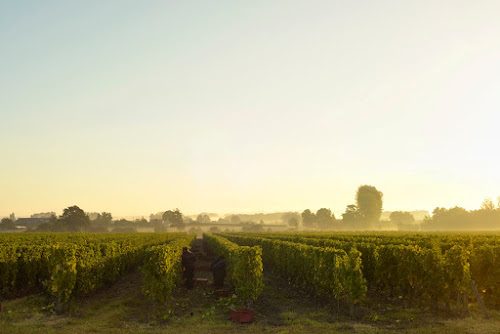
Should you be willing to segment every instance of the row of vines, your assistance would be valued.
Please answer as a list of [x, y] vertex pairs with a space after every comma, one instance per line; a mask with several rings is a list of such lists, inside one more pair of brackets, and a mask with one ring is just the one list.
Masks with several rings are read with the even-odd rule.
[[[383, 233], [368, 235], [349, 233], [335, 234], [325, 233], [248, 233], [246, 234], [222, 234], [227, 238], [241, 244], [268, 244], [269, 252], [264, 247], [264, 258], [277, 257], [269, 261], [274, 267], [278, 266], [281, 272], [305, 282], [311, 283], [312, 277], [308, 279], [295, 272], [298, 267], [308, 267], [307, 273], [311, 271], [310, 263], [315, 256], [306, 254], [307, 246], [325, 250], [333, 249], [347, 253], [356, 252], [360, 254], [362, 276], [366, 281], [366, 286], [359, 291], [370, 287], [380, 292], [384, 292], [420, 304], [429, 304], [434, 306], [445, 305], [449, 307], [449, 302], [472, 293], [469, 285], [471, 277], [475, 281], [480, 292], [488, 304], [494, 306], [500, 306], [500, 248], [498, 235], [436, 234], [432, 235]], [[291, 249], [299, 249], [303, 256], [297, 259], [293, 258]], [[293, 263], [284, 263], [287, 251]], [[284, 253], [280, 249], [281, 245], [290, 245]]]
[[170, 299], [172, 292], [177, 285], [181, 271], [181, 265], [182, 251], [183, 247], [188, 247], [196, 236], [193, 234], [182, 237], [180, 237], [167, 244], [154, 246], [146, 250], [144, 265], [140, 268], [144, 275], [144, 282], [143, 291], [144, 295], [151, 299], [158, 307], [164, 307]]
[[263, 280], [262, 248], [258, 245], [252, 245], [252, 247], [244, 246], [240, 246], [220, 236], [209, 234], [204, 234], [204, 239], [209, 249], [214, 253], [218, 255], [222, 255], [226, 258], [228, 265], [227, 270], [229, 278], [235, 289], [236, 295], [241, 298], [244, 302], [255, 301], [262, 292], [264, 287]]
[[307, 288], [312, 287], [319, 293], [333, 297], [339, 301], [348, 301], [351, 305], [361, 299], [366, 294], [366, 286], [361, 270], [361, 253], [354, 249], [349, 252], [332, 248], [324, 248], [274, 239], [238, 234], [223, 234], [222, 236], [240, 245], [255, 246], [262, 247], [263, 260], [264, 264], [296, 285]]
[[126, 272], [145, 262], [148, 258], [150, 248], [155, 245], [165, 244], [184, 235], [179, 233], [165, 234], [119, 234], [115, 235], [99, 234], [47, 234], [10, 234], [0, 235], [0, 296], [39, 291], [44, 291], [54, 300], [57, 310], [62, 310], [72, 297], [78, 295], [85, 295], [102, 286], [110, 285]]

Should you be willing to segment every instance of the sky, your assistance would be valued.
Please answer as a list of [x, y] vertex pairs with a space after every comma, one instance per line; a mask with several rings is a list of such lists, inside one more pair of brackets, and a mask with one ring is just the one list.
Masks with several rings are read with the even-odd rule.
[[500, 1], [292, 1], [95, 1], [0, 1], [0, 217], [14, 212], [20, 218], [37, 212], [56, 211], [59, 215], [66, 206], [77, 205], [89, 212], [110, 212], [115, 216], [140, 216], [176, 208], [187, 214], [202, 212], [259, 212], [316, 210], [325, 206], [340, 215], [348, 204], [354, 203], [357, 187], [371, 184], [384, 193], [384, 210], [412, 210], [459, 206], [469, 209], [478, 208], [484, 199], [500, 196], [500, 93]]

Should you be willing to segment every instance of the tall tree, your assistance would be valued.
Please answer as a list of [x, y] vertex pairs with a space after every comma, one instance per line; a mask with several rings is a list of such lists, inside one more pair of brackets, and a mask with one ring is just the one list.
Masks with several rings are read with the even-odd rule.
[[365, 227], [369, 229], [374, 229], [377, 225], [380, 219], [382, 211], [383, 199], [382, 201], [383, 194], [379, 191], [373, 186], [367, 185], [359, 186], [356, 196], [357, 207], [365, 222]]
[[211, 222], [211, 221], [210, 217], [206, 214], [199, 214], [196, 219], [197, 224], [198, 223], [207, 224]]
[[231, 223], [234, 224], [240, 224], [241, 222], [241, 218], [237, 215], [232, 215], [230, 218]]
[[68, 231], [75, 232], [82, 232], [86, 230], [90, 225], [90, 218], [86, 215], [84, 211], [77, 206], [70, 206], [72, 207], [65, 208], [62, 215], [60, 216], [60, 220], [62, 224]]
[[390, 214], [390, 219], [392, 223], [400, 225], [403, 224], [411, 224], [415, 223], [415, 220], [414, 216], [409, 212], [395, 211]]
[[298, 228], [300, 221], [301, 216], [298, 213], [294, 212], [287, 212], [283, 214], [281, 218], [283, 223], [287, 224], [291, 227], [294, 228]]
[[431, 225], [426, 228], [436, 230], [453, 230], [470, 229], [476, 227], [471, 224], [472, 223], [471, 216], [470, 212], [464, 208], [460, 207], [454, 207], [449, 209], [436, 207], [433, 211], [433, 215], [432, 218]]
[[305, 209], [301, 214], [304, 227], [313, 227], [313, 226], [315, 222], [315, 215], [309, 209]]
[[481, 206], [481, 209], [484, 210], [492, 211], [495, 210], [495, 206], [493, 202], [490, 198], [488, 198], [484, 200]]
[[185, 227], [185, 226], [182, 214], [179, 209], [174, 209], [176, 210], [169, 210], [165, 212], [162, 216], [162, 221], [163, 219], [164, 224], [168, 225], [172, 227], [180, 228], [181, 229]]
[[352, 204], [348, 205], [347, 205], [345, 213], [342, 214], [343, 221], [346, 223], [352, 223], [357, 222], [361, 219], [361, 215], [356, 205]]
[[5, 230], [9, 230], [17, 228], [13, 220], [10, 218], [5, 217], [5, 218], [2, 219], [0, 223], [0, 229]]
[[298, 217], [294, 216], [293, 216], [289, 218], [288, 223], [291, 227], [297, 229], [299, 225], [299, 221], [300, 221]]
[[98, 213], [96, 218], [94, 222], [100, 224], [107, 225], [111, 224], [113, 217], [112, 219], [112, 214], [107, 212], [101, 212], [103, 213]]
[[316, 222], [319, 228], [330, 228], [334, 227], [335, 219], [334, 215], [333, 214], [330, 209], [322, 208], [316, 212]]

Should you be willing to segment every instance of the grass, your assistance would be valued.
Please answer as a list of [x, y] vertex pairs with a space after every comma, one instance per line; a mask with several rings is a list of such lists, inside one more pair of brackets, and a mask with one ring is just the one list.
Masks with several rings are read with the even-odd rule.
[[37, 295], [10, 300], [3, 303], [5, 309], [0, 314], [0, 333], [115, 333], [119, 334], [168, 333], [308, 333], [433, 333], [453, 332], [453, 334], [500, 333], [500, 312], [489, 311], [493, 318], [487, 321], [483, 319], [479, 309], [471, 307], [472, 317], [463, 319], [450, 319], [411, 309], [406, 309], [398, 305], [384, 305], [363, 315], [362, 319], [354, 321], [336, 309], [334, 305], [326, 300], [315, 298], [289, 286], [286, 282], [272, 275], [266, 275], [265, 281], [266, 287], [263, 294], [255, 304], [256, 320], [253, 324], [237, 324], [230, 321], [228, 309], [232, 302], [231, 298], [216, 299], [210, 287], [196, 287], [193, 291], [180, 287], [175, 291], [169, 312], [158, 312], [153, 306], [141, 293], [142, 274], [137, 271], [124, 277], [110, 288], [103, 289], [86, 298], [76, 298], [71, 306], [71, 311], [64, 315], [56, 315], [43, 309], [44, 305], [43, 296]]

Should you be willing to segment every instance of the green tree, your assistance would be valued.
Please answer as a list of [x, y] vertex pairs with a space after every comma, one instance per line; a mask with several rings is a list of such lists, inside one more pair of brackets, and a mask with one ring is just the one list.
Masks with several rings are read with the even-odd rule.
[[307, 228], [313, 227], [316, 221], [316, 218], [314, 213], [312, 213], [309, 209], [305, 209], [301, 214], [304, 227], [309, 227]]
[[84, 211], [75, 205], [64, 209], [63, 213], [60, 217], [60, 222], [68, 231], [73, 232], [82, 232], [86, 230], [86, 229], [90, 227], [91, 223], [89, 218]]
[[61, 220], [57, 218], [58, 217], [55, 214], [51, 215], [48, 222], [42, 223], [35, 229], [39, 232], [66, 232], [68, 231], [66, 227]]
[[199, 214], [196, 219], [196, 221], [197, 223], [206, 224], [210, 223], [211, 221], [210, 217], [206, 214]]
[[107, 212], [103, 212], [99, 214], [97, 214], [97, 217], [94, 222], [95, 223], [106, 225], [108, 225], [112, 223], [112, 214]]
[[9, 218], [5, 217], [7, 218], [3, 218], [0, 223], [0, 229], [5, 230], [9, 230], [17, 228], [13, 220]]
[[230, 218], [231, 223], [234, 224], [240, 224], [241, 222], [241, 218], [237, 215], [232, 215]]
[[359, 211], [363, 218], [365, 224], [365, 228], [372, 229], [376, 227], [379, 222], [382, 211], [383, 199], [382, 201], [383, 194], [379, 191], [373, 186], [368, 185], [364, 185], [359, 187], [356, 196], [356, 200]]
[[391, 222], [398, 225], [405, 224], [411, 224], [415, 223], [415, 219], [413, 215], [409, 212], [395, 211], [390, 214], [390, 218]]
[[335, 219], [334, 215], [331, 211], [330, 209], [322, 208], [316, 212], [316, 224], [321, 228], [330, 228], [334, 227]]
[[283, 223], [287, 224], [291, 227], [294, 228], [298, 228], [298, 227], [300, 223], [301, 216], [298, 213], [294, 212], [287, 212], [283, 214], [281, 218]]
[[182, 213], [181, 213], [179, 209], [178, 208], [174, 210], [169, 210], [165, 212], [162, 216], [162, 219], [164, 223], [168, 226], [176, 228], [183, 229], [185, 226]]
[[264, 224], [262, 220], [259, 224], [258, 224], [252, 221], [248, 222], [243, 222], [242, 225], [242, 231], [249, 232], [262, 232], [264, 229]]
[[289, 226], [293, 228], [297, 229], [299, 225], [299, 218], [294, 216], [292, 217], [290, 217], [288, 221]]
[[425, 227], [432, 230], [456, 230], [477, 228], [477, 226], [473, 226], [470, 212], [465, 209], [461, 207], [454, 207], [450, 209], [440, 208], [438, 207], [434, 209], [432, 218], [430, 223]]
[[346, 223], [355, 223], [359, 222], [362, 218], [362, 215], [361, 215], [357, 206], [353, 204], [349, 205], [347, 205], [346, 210], [342, 215], [343, 221]]

